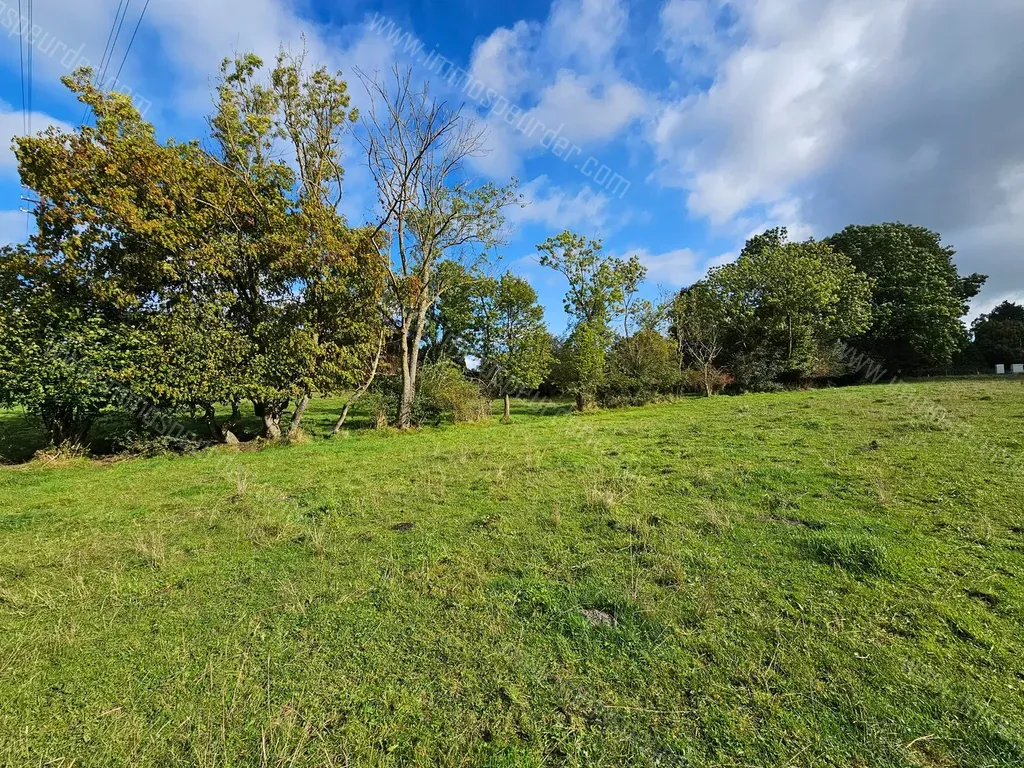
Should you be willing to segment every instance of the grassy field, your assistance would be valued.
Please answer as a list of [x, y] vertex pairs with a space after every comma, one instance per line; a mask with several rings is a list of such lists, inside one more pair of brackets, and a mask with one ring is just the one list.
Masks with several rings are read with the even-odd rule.
[[[1024, 766], [1024, 482], [1006, 460], [1024, 458], [1024, 382], [981, 380], [893, 385], [702, 400], [574, 416], [519, 403], [512, 425], [495, 422], [400, 434], [363, 431], [294, 446], [127, 461], [34, 462], [0, 469], [0, 762], [16, 766], [342, 765], [1001, 766]], [[327, 402], [312, 415], [313, 431], [324, 433], [336, 404]], [[20, 434], [19, 416], [7, 416], [6, 435]]]

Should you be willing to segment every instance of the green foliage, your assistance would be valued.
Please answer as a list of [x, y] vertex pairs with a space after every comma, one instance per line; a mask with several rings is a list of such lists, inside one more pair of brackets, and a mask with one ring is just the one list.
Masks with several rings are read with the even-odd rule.
[[[92, 368], [143, 401], [182, 408], [199, 408], [212, 415], [215, 405], [247, 397], [262, 406], [267, 437], [277, 436], [280, 416], [289, 401], [354, 385], [378, 343], [383, 275], [378, 236], [348, 228], [336, 210], [341, 184], [340, 148], [344, 126], [354, 118], [344, 81], [322, 70], [304, 75], [302, 60], [280, 56], [267, 86], [258, 81], [263, 62], [251, 54], [223, 64], [216, 111], [210, 122], [217, 151], [208, 153], [197, 144], [160, 143], [126, 96], [99, 91], [87, 69], [63, 80], [96, 113], [96, 123], [66, 135], [57, 130], [18, 140], [17, 154], [23, 182], [38, 193], [37, 233], [19, 259], [4, 258], [5, 281], [27, 286], [10, 299], [2, 314], [19, 318], [20, 331], [44, 339], [62, 314], [103, 334], [104, 354], [117, 356], [117, 366], [90, 362]], [[292, 143], [297, 172], [273, 149], [278, 140]], [[46, 365], [23, 369], [43, 379]]]
[[669, 323], [669, 335], [674, 339], [680, 365], [684, 367], [683, 380], [688, 389], [701, 392], [708, 396], [719, 394], [732, 379], [720, 366], [725, 349], [724, 345], [729, 332], [726, 320], [726, 309], [719, 296], [706, 282], [700, 282], [688, 288], [681, 290], [666, 307]]
[[1010, 302], [1003, 302], [989, 313], [982, 315], [973, 322], [972, 329], [974, 340], [974, 345], [983, 359], [990, 367], [1000, 363], [1008, 367], [1014, 364], [1024, 363], [1024, 307]]
[[455, 423], [470, 421], [478, 421], [489, 417], [491, 411], [490, 402], [485, 396], [480, 384], [467, 378], [462, 370], [450, 361], [443, 361], [433, 364], [424, 364], [420, 371], [416, 404], [416, 423], [440, 423], [442, 419], [449, 418]]
[[499, 396], [534, 390], [542, 383], [550, 371], [553, 358], [549, 335], [544, 324], [544, 311], [537, 301], [536, 291], [524, 280], [506, 272], [496, 281], [489, 281], [485, 289], [480, 291], [476, 301], [475, 313], [476, 341], [475, 352], [480, 357], [483, 375]]
[[643, 329], [632, 336], [617, 339], [607, 357], [605, 374], [598, 395], [602, 405], [609, 406], [646, 404], [662, 397], [678, 394], [681, 383], [680, 371], [675, 345], [655, 330]]
[[608, 343], [608, 331], [603, 327], [587, 321], [578, 324], [560, 345], [557, 352], [557, 362], [554, 373], [556, 383], [562, 392], [574, 397], [577, 409], [581, 411], [593, 405], [606, 373], [606, 363]]
[[634, 294], [647, 271], [635, 256], [626, 261], [603, 255], [603, 243], [566, 230], [554, 237], [549, 238], [537, 246], [540, 256], [540, 264], [558, 271], [568, 282], [568, 291], [564, 300], [564, 308], [575, 324], [588, 323], [597, 326], [609, 326], [613, 315], [625, 313], [627, 297]]
[[799, 243], [785, 242], [785, 230], [776, 230], [750, 241], [735, 263], [716, 268], [707, 279], [708, 288], [717, 298], [729, 330], [729, 347], [737, 360], [747, 356], [781, 368], [780, 374], [798, 381], [820, 375], [822, 364], [829, 357], [825, 353], [840, 340], [864, 332], [870, 321], [870, 282], [841, 254], [825, 243], [810, 241]]
[[870, 277], [872, 282], [871, 306], [872, 314], [870, 328], [855, 342], [858, 349], [883, 362], [894, 375], [947, 365], [969, 342], [962, 318], [969, 309], [968, 300], [976, 295], [987, 278], [978, 274], [961, 277], [953, 261], [955, 250], [942, 244], [940, 235], [923, 227], [897, 223], [885, 223], [871, 226], [851, 226], [827, 239], [828, 243], [847, 256], [856, 267]]

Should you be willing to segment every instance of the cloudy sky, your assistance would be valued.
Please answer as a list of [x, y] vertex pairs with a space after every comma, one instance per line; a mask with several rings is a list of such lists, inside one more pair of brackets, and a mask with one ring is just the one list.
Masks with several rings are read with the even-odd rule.
[[[628, 3], [624, 0], [525, 0], [520, 2], [319, 0], [129, 0], [107, 75], [122, 69], [117, 88], [133, 92], [163, 137], [201, 137], [217, 65], [224, 56], [252, 49], [269, 60], [281, 44], [298, 49], [304, 37], [311, 59], [344, 70], [385, 70], [395, 63], [407, 64], [449, 102], [464, 104], [487, 128], [488, 153], [474, 160], [472, 171], [482, 179], [518, 178], [529, 205], [514, 212], [515, 232], [502, 261], [537, 285], [556, 331], [563, 324], [560, 281], [535, 264], [535, 244], [567, 227], [604, 240], [611, 254], [638, 253], [649, 267], [649, 296], [699, 280], [709, 266], [732, 259], [746, 237], [768, 226], [787, 225], [793, 235], [824, 237], [848, 224], [900, 220], [932, 227], [957, 249], [961, 270], [991, 276], [973, 311], [982, 311], [1004, 299], [1024, 299], [1024, 108], [1024, 1], [1004, 0], [673, 0]], [[31, 129], [80, 123], [83, 108], [68, 97], [58, 78], [80, 63], [100, 64], [119, 0], [64, 0], [36, 4]], [[17, 0], [0, 0], [0, 128], [4, 141], [24, 130]], [[0, 151], [0, 243], [25, 238], [26, 228], [13, 154]], [[354, 223], [374, 216], [374, 197], [356, 151], [349, 155], [345, 212]], [[126, 47], [145, 6], [146, 12], [127, 58]]]

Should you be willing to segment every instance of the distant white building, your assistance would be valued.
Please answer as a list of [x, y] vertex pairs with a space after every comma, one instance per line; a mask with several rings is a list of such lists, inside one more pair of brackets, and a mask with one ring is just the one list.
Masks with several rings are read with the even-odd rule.
[[997, 375], [1003, 375], [1006, 373], [1004, 364], [997, 364], [995, 367], [996, 371], [995, 371]]
[[1024, 374], [1024, 364], [1013, 364], [1012, 369], [1014, 374]]

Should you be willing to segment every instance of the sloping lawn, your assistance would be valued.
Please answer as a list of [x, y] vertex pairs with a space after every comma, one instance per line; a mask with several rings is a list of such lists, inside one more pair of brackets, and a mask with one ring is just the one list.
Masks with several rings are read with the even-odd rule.
[[[294, 446], [115, 462], [37, 462], [0, 468], [0, 762], [12, 765], [312, 765], [1022, 766], [1024, 753], [1024, 381], [935, 382], [700, 400], [576, 416], [542, 414], [538, 406], [520, 403], [511, 426], [493, 422], [401, 434], [362, 431]], [[320, 403], [311, 424], [322, 435], [337, 403]]]

